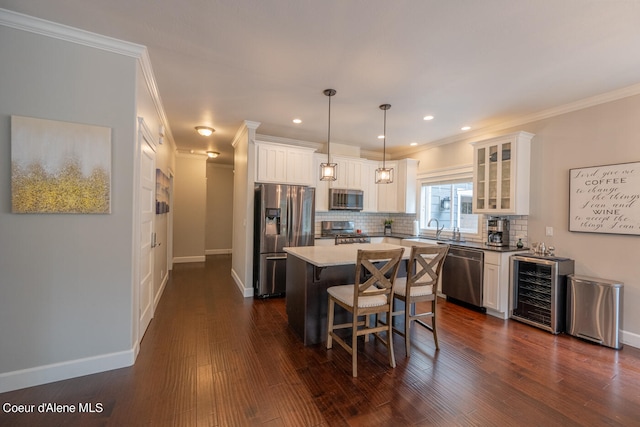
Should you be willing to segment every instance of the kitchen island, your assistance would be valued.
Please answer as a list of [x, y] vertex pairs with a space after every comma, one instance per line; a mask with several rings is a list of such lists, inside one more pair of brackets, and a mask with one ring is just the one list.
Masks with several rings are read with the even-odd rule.
[[[386, 250], [404, 248], [403, 259], [408, 259], [410, 255], [410, 248], [393, 244], [381, 243], [359, 244], [352, 244], [329, 246], [312, 246], [283, 248], [287, 252], [286, 275], [286, 309], [288, 317], [288, 323], [305, 345], [313, 345], [326, 340], [327, 302], [328, 298], [327, 287], [343, 284], [352, 284], [355, 280], [355, 267], [358, 249], [369, 250]], [[340, 309], [336, 314], [336, 322], [340, 323], [349, 318]], [[398, 276], [406, 275], [405, 263], [401, 263]], [[341, 314], [346, 317], [340, 319]]]

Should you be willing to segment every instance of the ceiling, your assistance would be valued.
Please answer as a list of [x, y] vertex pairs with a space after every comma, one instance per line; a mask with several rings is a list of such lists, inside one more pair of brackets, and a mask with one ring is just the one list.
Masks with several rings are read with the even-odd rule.
[[[387, 149], [391, 154], [406, 151], [410, 143], [436, 144], [460, 138], [462, 126], [471, 126], [471, 133], [514, 122], [591, 98], [637, 86], [640, 81], [640, 1], [614, 0], [399, 0], [153, 0], [0, 0], [0, 7], [146, 46], [149, 54], [171, 132], [179, 151], [220, 151], [219, 163], [233, 163], [231, 141], [244, 120], [260, 122], [257, 133], [320, 143], [327, 141], [328, 101], [322, 90], [333, 87], [338, 92], [332, 99], [331, 142], [357, 146], [366, 151], [382, 150], [383, 112], [377, 107], [386, 102], [393, 106], [387, 113]], [[198, 136], [193, 127], [204, 124], [217, 129], [211, 137]], [[427, 114], [436, 117], [430, 121], [422, 120]], [[301, 118], [302, 124], [293, 124], [293, 118]]]

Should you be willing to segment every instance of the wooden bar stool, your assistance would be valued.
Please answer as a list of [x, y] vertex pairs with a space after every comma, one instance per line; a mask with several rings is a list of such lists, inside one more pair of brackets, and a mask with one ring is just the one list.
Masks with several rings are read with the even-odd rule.
[[[394, 327], [392, 330], [405, 338], [406, 356], [410, 357], [410, 328], [413, 321], [417, 322], [428, 329], [433, 333], [436, 350], [439, 350], [436, 325], [436, 298], [438, 279], [441, 273], [443, 264], [449, 249], [449, 245], [436, 245], [420, 247], [412, 246], [407, 271], [407, 277], [397, 278], [394, 290], [394, 305], [396, 299], [403, 301], [405, 308], [401, 311], [394, 311], [392, 316], [404, 315], [404, 331]], [[431, 302], [429, 312], [415, 313], [418, 302]], [[420, 319], [431, 317], [431, 326]]]
[[[404, 252], [404, 248], [388, 250], [358, 250], [355, 277], [355, 284], [334, 286], [327, 289], [329, 296], [328, 302], [327, 341], [327, 349], [332, 349], [333, 339], [352, 355], [352, 376], [357, 378], [357, 337], [364, 335], [368, 342], [368, 334], [372, 333], [386, 345], [388, 351], [390, 367], [395, 367], [395, 360], [393, 350], [391, 321], [388, 326], [376, 323], [371, 327], [370, 315], [386, 313], [386, 319], [392, 319], [392, 307], [393, 289], [400, 261]], [[352, 322], [334, 325], [334, 317], [335, 303], [352, 313]], [[352, 328], [351, 346], [333, 331], [345, 328]], [[386, 340], [378, 334], [383, 331], [387, 331]], [[365, 320], [359, 320], [363, 315]], [[379, 268], [376, 264], [382, 264]]]

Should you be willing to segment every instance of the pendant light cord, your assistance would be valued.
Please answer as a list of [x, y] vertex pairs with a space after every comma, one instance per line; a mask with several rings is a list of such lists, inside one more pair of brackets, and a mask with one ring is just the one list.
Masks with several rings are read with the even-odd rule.
[[337, 93], [336, 90], [332, 89], [326, 89], [322, 92], [329, 97], [328, 126], [327, 148], [327, 164], [330, 164], [330, 143], [331, 121], [331, 97], [335, 95]]
[[331, 122], [331, 99], [332, 95], [330, 94], [328, 95], [329, 99], [328, 120], [328, 127], [327, 148], [327, 163], [330, 163], [330, 142]]
[[387, 110], [391, 108], [391, 104], [383, 104], [378, 107], [384, 111], [383, 138], [383, 169], [387, 168], [386, 167], [386, 118]]
[[386, 119], [387, 109], [384, 109], [384, 116], [383, 135], [383, 169], [387, 168], [386, 167]]

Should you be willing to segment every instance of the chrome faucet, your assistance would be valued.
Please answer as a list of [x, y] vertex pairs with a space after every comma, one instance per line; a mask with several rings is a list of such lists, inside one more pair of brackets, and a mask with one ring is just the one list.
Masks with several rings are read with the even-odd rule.
[[440, 239], [440, 235], [443, 229], [444, 229], [444, 224], [441, 229], [439, 226], [439, 222], [437, 218], [431, 218], [426, 226], [429, 227], [431, 226], [431, 222], [434, 221], [436, 222], [436, 238], [437, 240]]

